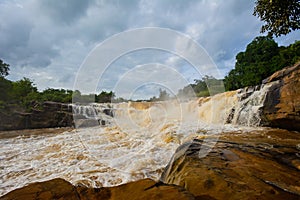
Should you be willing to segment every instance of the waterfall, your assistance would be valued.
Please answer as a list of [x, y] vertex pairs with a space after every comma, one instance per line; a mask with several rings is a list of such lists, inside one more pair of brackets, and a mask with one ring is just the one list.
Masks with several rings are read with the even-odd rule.
[[73, 109], [74, 118], [78, 120], [85, 119], [95, 120], [99, 122], [100, 125], [115, 124], [127, 129], [136, 129], [145, 128], [149, 129], [154, 128], [160, 128], [168, 123], [181, 123], [189, 121], [197, 122], [198, 121], [209, 124], [228, 124], [248, 126], [252, 127], [261, 126], [265, 124], [262, 110], [264, 106], [266, 95], [273, 83], [268, 83], [268, 84], [252, 87], [248, 87], [234, 91], [225, 92], [208, 97], [201, 97], [201, 98], [188, 101], [173, 100], [156, 102], [135, 102], [108, 104], [100, 104], [94, 103], [87, 105], [80, 105], [76, 104], [72, 105]]
[[113, 119], [114, 114], [114, 110], [113, 110], [111, 105], [109, 104], [103, 104], [91, 103], [93, 104], [85, 105], [75, 104], [71, 104], [73, 112], [73, 115], [76, 127], [86, 127], [100, 125], [104, 125], [111, 124]]
[[272, 82], [267, 84], [252, 87], [248, 87], [234, 91], [227, 92], [215, 95], [211, 97], [201, 98], [198, 100], [199, 104], [199, 118], [209, 123], [230, 124], [248, 126], [261, 126], [265, 124], [263, 113], [263, 109], [267, 93], [272, 85], [277, 83]]
[[268, 90], [272, 84], [267, 84], [269, 85], [263, 85], [254, 87], [250, 87], [238, 90], [237, 94], [238, 98], [238, 102], [236, 106], [234, 108], [234, 115], [232, 121], [233, 124], [237, 124], [249, 126], [259, 126], [264, 125], [263, 116], [262, 110], [264, 105], [265, 100]]

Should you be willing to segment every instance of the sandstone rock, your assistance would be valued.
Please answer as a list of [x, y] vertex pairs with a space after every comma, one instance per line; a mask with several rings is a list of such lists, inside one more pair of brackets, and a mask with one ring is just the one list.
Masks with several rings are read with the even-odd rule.
[[78, 200], [79, 198], [78, 194], [75, 187], [71, 184], [68, 182], [62, 179], [54, 179], [52, 180], [43, 182], [39, 182], [31, 184], [25, 187], [18, 189], [15, 190], [1, 197], [0, 198], [2, 200], [39, 200], [37, 199], [44, 200], [60, 199], [63, 200]]
[[53, 199], [68, 200], [124, 200], [128, 199], [133, 200], [159, 199], [162, 200], [172, 199], [185, 200], [190, 200], [194, 199], [193, 195], [191, 194], [181, 187], [172, 185], [168, 185], [156, 182], [150, 179], [145, 179], [130, 183], [114, 187], [104, 188], [90, 188], [79, 186], [73, 186], [68, 182], [62, 179], [53, 179], [53, 180], [31, 184], [22, 188], [13, 191], [1, 197], [0, 196], [0, 200], [49, 200]]
[[31, 129], [42, 128], [65, 127], [69, 127], [73, 126], [73, 120], [72, 107], [67, 104], [60, 103], [54, 102], [43, 102], [41, 110], [35, 109], [30, 112], [25, 112], [16, 106], [12, 106], [5, 111], [0, 112], [0, 119], [1, 123], [0, 126], [0, 130], [10, 130]]
[[215, 145], [207, 156], [203, 158], [199, 158], [199, 152], [202, 147], [209, 147], [205, 145], [202, 146], [203, 140], [195, 140], [193, 142], [185, 143], [178, 148], [172, 159], [164, 171], [161, 177], [161, 181], [167, 184], [175, 184], [185, 188], [197, 198], [216, 199], [222, 200], [223, 199], [300, 199], [300, 184], [299, 180], [300, 174], [299, 170], [295, 161], [299, 159], [296, 155], [297, 151], [295, 145], [274, 148], [275, 144], [242, 142], [220, 141]]
[[270, 126], [275, 127], [283, 128], [293, 130], [300, 130], [300, 62], [291, 67], [288, 67], [276, 72], [268, 78], [263, 81], [264, 84], [269, 83], [273, 83], [271, 88], [267, 94], [264, 104], [263, 113]]

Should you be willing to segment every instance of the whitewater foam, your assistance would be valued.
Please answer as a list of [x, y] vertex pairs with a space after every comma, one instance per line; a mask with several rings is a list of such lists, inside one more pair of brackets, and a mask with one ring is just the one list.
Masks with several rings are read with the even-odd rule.
[[[88, 118], [110, 120], [107, 127], [100, 126], [74, 130], [57, 135], [49, 135], [1, 139], [0, 158], [0, 195], [29, 183], [47, 180], [59, 177], [65, 179], [73, 184], [81, 184], [94, 187], [113, 186], [144, 178], [151, 178], [157, 180], [178, 146], [194, 138], [215, 134], [217, 139], [219, 133], [254, 129], [247, 127], [243, 127], [239, 125], [249, 125], [249, 123], [239, 123], [240, 116], [236, 112], [232, 118], [233, 124], [226, 124], [233, 108], [237, 111], [243, 100], [239, 97], [239, 93], [235, 91], [187, 102], [172, 101], [151, 103], [143, 103], [95, 104], [90, 107], [86, 106], [73, 106], [75, 112]], [[253, 105], [260, 106], [263, 99], [258, 99]], [[254, 92], [252, 97], [257, 97], [263, 94]], [[108, 115], [105, 109], [109, 109], [114, 114]]]

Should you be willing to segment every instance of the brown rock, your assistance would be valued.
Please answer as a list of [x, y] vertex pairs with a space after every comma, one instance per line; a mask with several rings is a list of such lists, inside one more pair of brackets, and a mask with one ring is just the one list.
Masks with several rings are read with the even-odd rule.
[[263, 110], [264, 115], [270, 126], [288, 129], [293, 130], [300, 130], [300, 62], [291, 67], [288, 67], [276, 72], [271, 76], [263, 81], [263, 83], [272, 83], [272, 86], [270, 90], [267, 94]]
[[24, 187], [20, 189], [17, 189], [1, 197], [0, 196], [0, 200], [51, 200], [49, 199], [74, 200], [128, 200], [126, 199], [135, 200], [157, 199], [164, 200], [171, 199], [186, 200], [190, 200], [194, 199], [193, 195], [191, 194], [181, 187], [172, 185], [167, 185], [162, 183], [158, 183], [150, 179], [145, 179], [114, 187], [104, 188], [91, 188], [80, 186], [75, 187], [68, 182], [62, 179], [54, 179], [52, 180], [38, 183], [34, 183]]
[[259, 199], [300, 199], [300, 181], [299, 183], [300, 172], [295, 161], [299, 159], [296, 155], [298, 150], [293, 146], [289, 146], [274, 148], [272, 144], [262, 143], [258, 143], [223, 141], [219, 141], [206, 157], [199, 159], [199, 152], [202, 146], [203, 140], [194, 140], [194, 142], [186, 143], [179, 147], [172, 159], [166, 168], [160, 180], [167, 184], [175, 184], [185, 188], [197, 198], [202, 199]]
[[188, 192], [182, 188], [178, 186], [162, 184], [163, 183], [158, 183], [150, 179], [145, 179], [114, 187], [108, 188], [93, 189], [82, 187], [77, 188], [81, 200], [94, 199], [121, 200], [123, 199], [126, 200], [128, 199], [133, 200], [158, 199], [194, 199], [193, 195]]
[[69, 200], [77, 200], [79, 199], [78, 194], [74, 186], [68, 182], [62, 179], [54, 179], [49, 181], [41, 182], [34, 183], [19, 189], [17, 189], [1, 197], [0, 198], [2, 200], [50, 200], [54, 199]]
[[35, 109], [30, 112], [25, 112], [20, 108], [16, 106], [12, 106], [8, 108], [4, 111], [0, 111], [0, 119], [1, 123], [0, 126], [0, 130], [10, 130], [31, 129], [44, 128], [65, 127], [69, 127], [73, 126], [73, 118], [72, 107], [67, 104], [60, 103], [54, 102], [44, 102], [42, 105], [42, 109]]

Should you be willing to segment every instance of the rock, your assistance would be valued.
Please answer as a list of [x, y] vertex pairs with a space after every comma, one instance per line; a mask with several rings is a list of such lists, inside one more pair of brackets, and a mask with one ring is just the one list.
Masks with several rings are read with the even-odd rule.
[[54, 179], [52, 180], [43, 182], [39, 182], [30, 184], [29, 185], [19, 189], [14, 190], [5, 195], [1, 197], [0, 198], [2, 200], [38, 200], [36, 199], [45, 200], [57, 199], [66, 200], [78, 200], [78, 194], [75, 187], [73, 185], [66, 181], [62, 179]]
[[[109, 121], [114, 115], [115, 110], [111, 108], [97, 109], [93, 109], [93, 107], [78, 105], [74, 105], [55, 102], [46, 101], [40, 105], [35, 105], [33, 109], [29, 112], [25, 112], [25, 110], [18, 106], [12, 105], [4, 110], [0, 110], [0, 131], [5, 130], [11, 130], [32, 129], [43, 128], [66, 127], [74, 127], [75, 125], [74, 120], [76, 120], [76, 126], [77, 128], [97, 126], [100, 125], [104, 126], [110, 123]], [[97, 115], [98, 113], [102, 112], [102, 117], [100, 119]]]
[[190, 200], [194, 199], [193, 195], [191, 194], [181, 187], [172, 185], [168, 185], [156, 182], [150, 179], [145, 179], [114, 187], [100, 188], [90, 188], [82, 186], [74, 186], [68, 182], [62, 179], [54, 179], [49, 181], [34, 183], [19, 189], [12, 191], [5, 195], [0, 198], [0, 200], [48, 200], [52, 199], [71, 200], [114, 200], [112, 199], [123, 200], [127, 199], [134, 200], [157, 199], [165, 200], [170, 199], [186, 200]]
[[268, 78], [263, 81], [264, 84], [273, 83], [269, 91], [267, 92], [263, 110], [263, 114], [269, 124], [269, 126], [283, 128], [291, 130], [300, 130], [300, 61], [293, 66], [285, 68], [281, 70], [276, 72]]
[[73, 120], [72, 107], [67, 104], [52, 102], [45, 102], [41, 105], [43, 109], [35, 109], [30, 112], [25, 112], [16, 106], [11, 106], [4, 111], [0, 111], [0, 119], [1, 123], [0, 126], [0, 130], [12, 130], [29, 129], [44, 128], [65, 127], [69, 127], [73, 126]]
[[296, 155], [298, 151], [294, 145], [286, 146], [282, 145], [275, 148], [275, 144], [261, 143], [249, 143], [248, 139], [243, 142], [239, 141], [233, 141], [232, 137], [231, 139], [226, 141], [221, 140], [214, 146], [206, 157], [200, 158], [199, 153], [200, 149], [208, 146], [203, 144], [203, 140], [196, 139], [191, 142], [185, 143], [179, 147], [168, 165], [165, 169], [160, 180], [166, 184], [175, 184], [183, 187], [193, 194], [198, 199], [296, 199], [300, 199], [300, 181], [299, 183], [300, 172], [297, 168], [298, 164], [295, 160], [299, 160]]
[[109, 116], [114, 117], [114, 110], [110, 108], [105, 108], [107, 109], [103, 109], [103, 113]]

